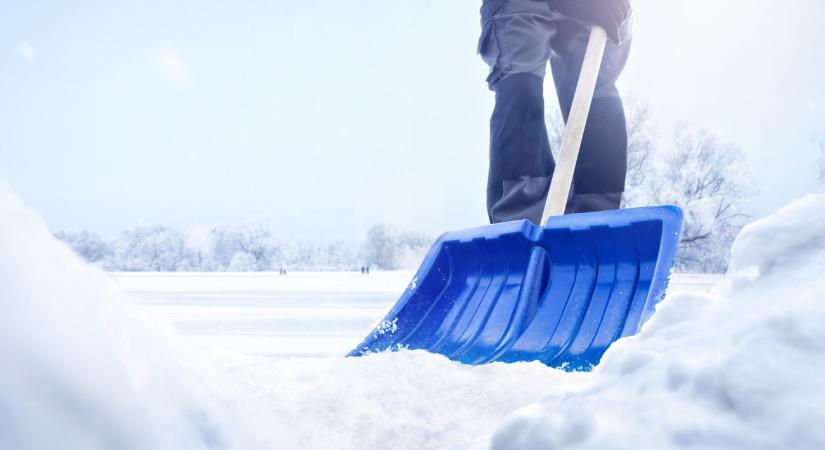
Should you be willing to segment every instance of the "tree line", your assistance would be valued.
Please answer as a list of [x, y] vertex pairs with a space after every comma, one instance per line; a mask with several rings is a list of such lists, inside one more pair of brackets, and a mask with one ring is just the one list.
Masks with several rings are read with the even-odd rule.
[[432, 237], [386, 224], [375, 225], [369, 229], [363, 243], [357, 244], [341, 241], [321, 242], [306, 240], [287, 240], [279, 236], [271, 225], [260, 220], [219, 226], [211, 229], [182, 230], [160, 225], [131, 227], [121, 232], [116, 238], [107, 241], [95, 233], [87, 231], [55, 233], [56, 237], [70, 246], [80, 257], [109, 271], [159, 271], [248, 272], [277, 271], [281, 269], [323, 271], [357, 270], [365, 265], [385, 270], [393, 270], [416, 267], [432, 243]]

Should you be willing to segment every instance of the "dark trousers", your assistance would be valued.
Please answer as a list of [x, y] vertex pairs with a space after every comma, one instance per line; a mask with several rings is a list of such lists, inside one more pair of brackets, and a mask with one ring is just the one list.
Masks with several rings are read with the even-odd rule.
[[[565, 122], [569, 113], [589, 35], [589, 27], [561, 16], [552, 10], [549, 2], [530, 0], [505, 0], [482, 24], [479, 52], [490, 67], [489, 88], [495, 92], [496, 102], [490, 123], [490, 163], [487, 192], [487, 207], [491, 223], [525, 219], [539, 223], [555, 165], [551, 152], [545, 124], [543, 85], [547, 63], [551, 66], [556, 91]], [[619, 45], [608, 42], [584, 136], [566, 212], [571, 213], [616, 209], [620, 206], [627, 168], [627, 132], [623, 106], [615, 83], [627, 60], [630, 44], [628, 25], [626, 39]]]

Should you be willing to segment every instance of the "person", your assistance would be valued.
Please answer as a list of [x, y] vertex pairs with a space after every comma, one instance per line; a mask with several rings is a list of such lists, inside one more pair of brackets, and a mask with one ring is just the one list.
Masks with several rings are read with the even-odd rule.
[[491, 223], [525, 219], [539, 224], [555, 165], [545, 125], [543, 85], [547, 64], [549, 61], [562, 115], [567, 120], [592, 25], [596, 24], [605, 29], [609, 37], [580, 151], [565, 213], [597, 211], [619, 208], [624, 189], [627, 166], [627, 133], [623, 104], [615, 84], [627, 61], [631, 42], [631, 8], [628, 0], [483, 0], [481, 11], [482, 29], [477, 51], [490, 68], [487, 84], [495, 94], [495, 105], [490, 121], [490, 161], [487, 190], [487, 209]]

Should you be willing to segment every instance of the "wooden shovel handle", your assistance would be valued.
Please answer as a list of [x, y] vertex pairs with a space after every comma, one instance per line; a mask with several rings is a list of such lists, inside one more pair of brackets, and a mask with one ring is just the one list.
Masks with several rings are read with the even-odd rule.
[[550, 217], [564, 214], [565, 209], [581, 144], [600, 69], [607, 40], [606, 32], [600, 27], [594, 26], [591, 32], [570, 112], [561, 145], [559, 157], [553, 175], [542, 218], [541, 223], [546, 224]]

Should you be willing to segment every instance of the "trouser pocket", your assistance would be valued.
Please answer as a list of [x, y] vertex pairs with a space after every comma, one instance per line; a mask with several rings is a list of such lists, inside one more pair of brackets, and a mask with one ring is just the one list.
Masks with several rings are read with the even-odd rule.
[[483, 25], [481, 35], [479, 39], [477, 52], [490, 69], [486, 81], [491, 88], [510, 70], [510, 65], [508, 61], [506, 53], [502, 52], [502, 48], [501, 37], [499, 31], [502, 25], [497, 24], [497, 20], [494, 16]]

